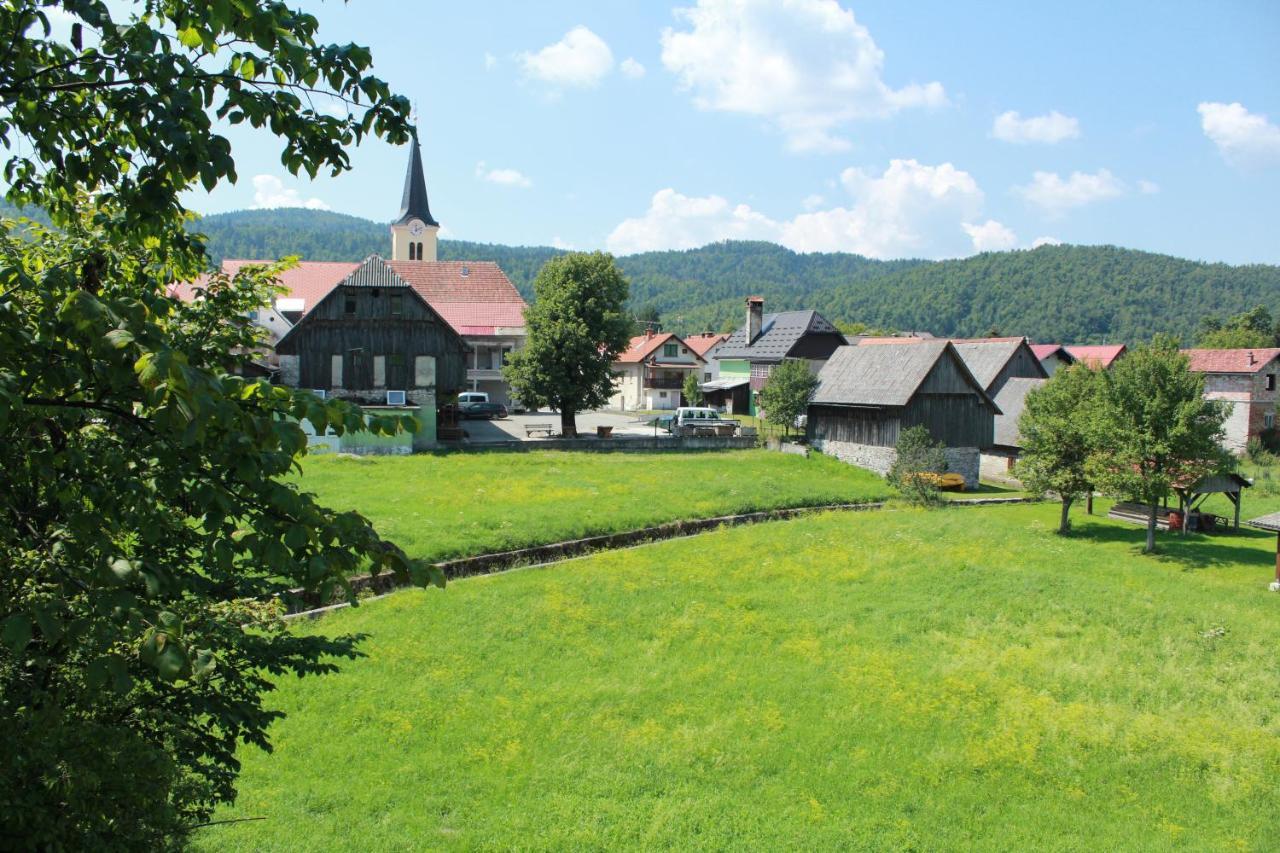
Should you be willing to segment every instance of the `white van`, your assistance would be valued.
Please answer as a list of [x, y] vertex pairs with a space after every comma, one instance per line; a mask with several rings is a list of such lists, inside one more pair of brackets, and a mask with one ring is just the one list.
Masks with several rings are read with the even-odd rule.
[[485, 392], [470, 391], [464, 392], [458, 394], [457, 403], [460, 408], [467, 404], [481, 402], [489, 402], [489, 395]]

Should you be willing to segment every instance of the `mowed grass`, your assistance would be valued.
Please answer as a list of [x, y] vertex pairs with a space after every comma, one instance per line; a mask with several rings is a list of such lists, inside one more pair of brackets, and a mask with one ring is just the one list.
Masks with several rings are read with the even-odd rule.
[[762, 450], [729, 452], [632, 454], [575, 452], [479, 453], [393, 457], [306, 457], [299, 483], [333, 509], [355, 509], [371, 519], [380, 533], [416, 557], [435, 560], [500, 551], [599, 534], [629, 530], [670, 521], [714, 517], [748, 511], [831, 503], [882, 500], [893, 493], [881, 477], [821, 455], [806, 458]]
[[1055, 537], [1057, 506], [1042, 505], [839, 513], [714, 532], [539, 568], [461, 581], [442, 591], [404, 591], [301, 627], [306, 631], [365, 633], [364, 656], [333, 676], [284, 681], [274, 703], [289, 715], [272, 729], [275, 754], [244, 748], [240, 800], [218, 819], [266, 818], [201, 830], [194, 841], [203, 850], [577, 849], [582, 848], [1125, 850], [1274, 849], [1280, 834], [1280, 667], [1276, 666], [1280, 597], [1267, 591], [1275, 538], [1257, 532], [1215, 539], [1160, 536], [1163, 557], [1141, 557], [1141, 529], [1079, 514], [1072, 537]]

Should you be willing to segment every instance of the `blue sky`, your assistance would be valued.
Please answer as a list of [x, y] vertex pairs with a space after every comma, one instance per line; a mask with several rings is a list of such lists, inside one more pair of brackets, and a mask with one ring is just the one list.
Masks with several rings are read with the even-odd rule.
[[[406, 0], [303, 3], [320, 18], [322, 38], [371, 46], [379, 75], [417, 102], [432, 211], [452, 238], [632, 251], [687, 247], [725, 238], [771, 239], [802, 251], [845, 250], [881, 257], [955, 257], [983, 249], [1026, 248], [1043, 239], [1086, 244], [1109, 243], [1203, 260], [1280, 263], [1280, 4], [1274, 2], [1045, 4], [804, 0], [686, 0], [682, 2], [410, 2]], [[353, 172], [311, 182], [286, 175], [267, 139], [238, 131], [231, 136], [241, 181], [191, 201], [201, 212], [304, 203], [384, 221], [396, 214], [407, 152], [375, 141], [353, 151]]]

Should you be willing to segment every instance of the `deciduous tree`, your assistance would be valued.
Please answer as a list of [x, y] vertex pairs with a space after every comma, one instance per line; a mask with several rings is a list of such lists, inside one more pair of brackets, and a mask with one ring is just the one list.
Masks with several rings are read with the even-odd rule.
[[886, 477], [910, 502], [925, 505], [937, 504], [940, 500], [940, 477], [946, 470], [945, 449], [941, 442], [935, 441], [925, 426], [917, 425], [901, 432], [896, 447], [896, 457]]
[[[101, 0], [11, 0], [0, 7], [0, 154], [11, 200], [46, 209], [55, 228], [0, 223], [0, 710], [0, 848], [147, 849], [168, 846], [234, 794], [237, 744], [268, 746], [267, 727], [279, 715], [262, 702], [275, 676], [330, 670], [329, 655], [354, 655], [354, 638], [306, 638], [286, 632], [280, 617], [298, 588], [326, 597], [352, 595], [346, 578], [358, 569], [389, 570], [424, 583], [444, 578], [380, 538], [361, 515], [329, 511], [282, 477], [296, 468], [307, 441], [297, 422], [305, 416], [318, 428], [395, 430], [396, 420], [366, 419], [358, 409], [246, 376], [258, 336], [244, 315], [266, 302], [279, 266], [245, 269], [233, 280], [213, 274], [194, 305], [168, 298], [168, 287], [204, 268], [200, 238], [187, 234], [183, 192], [236, 177], [230, 146], [209, 115], [270, 130], [281, 142], [283, 166], [290, 172], [346, 169], [346, 146], [370, 132], [398, 142], [408, 138], [407, 104], [368, 72], [372, 59], [364, 48], [317, 43], [315, 18], [266, 0], [148, 1], [120, 18]], [[310, 98], [352, 101], [354, 116], [335, 119], [310, 105]]]
[[683, 384], [682, 392], [687, 405], [694, 406], [698, 406], [702, 405], [705, 399], [704, 395], [702, 391], [698, 373], [695, 371], [687, 374]]
[[765, 419], [771, 423], [783, 426], [788, 433], [798, 417], [806, 412], [809, 401], [818, 384], [818, 380], [803, 360], [787, 359], [775, 367], [762, 389], [758, 392], [757, 403], [765, 412]]
[[1145, 553], [1154, 552], [1157, 506], [1177, 484], [1190, 484], [1227, 464], [1220, 443], [1228, 410], [1222, 402], [1203, 399], [1203, 376], [1189, 370], [1187, 358], [1178, 351], [1176, 340], [1160, 336], [1152, 343], [1134, 348], [1126, 357], [1099, 374], [1086, 471], [1088, 478], [1103, 490], [1115, 496], [1133, 499], [1149, 505]]
[[525, 347], [512, 355], [503, 371], [516, 396], [530, 406], [547, 405], [560, 412], [562, 435], [576, 437], [576, 414], [604, 405], [614, 393], [613, 363], [628, 344], [632, 321], [624, 308], [628, 297], [628, 284], [609, 253], [570, 253], [546, 262], [534, 283], [535, 302], [524, 314], [528, 335]]
[[1091, 421], [1097, 374], [1082, 363], [1057, 371], [1045, 385], [1029, 392], [1019, 426], [1022, 453], [1015, 472], [1028, 490], [1034, 493], [1055, 492], [1061, 501], [1059, 534], [1067, 534], [1070, 529], [1070, 507], [1074, 501], [1093, 489], [1085, 468], [1090, 452]]

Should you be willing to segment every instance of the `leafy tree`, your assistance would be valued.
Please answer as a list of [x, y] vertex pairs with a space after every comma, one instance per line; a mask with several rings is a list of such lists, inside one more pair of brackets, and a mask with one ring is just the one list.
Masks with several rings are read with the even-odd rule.
[[[269, 128], [283, 143], [282, 162], [291, 172], [347, 169], [346, 146], [373, 132], [394, 142], [408, 139], [407, 104], [368, 72], [372, 60], [365, 48], [317, 43], [315, 18], [263, 0], [197, 3], [151, 0], [123, 21], [101, 0], [9, 0], [0, 10], [0, 130], [10, 200], [46, 210], [54, 228], [0, 221], [0, 519], [0, 770], [0, 847], [144, 849], [167, 846], [233, 796], [238, 742], [268, 747], [267, 728], [278, 715], [262, 704], [274, 676], [331, 670], [327, 656], [354, 654], [354, 638], [306, 638], [287, 633], [279, 617], [298, 588], [324, 597], [352, 595], [347, 576], [363, 567], [442, 584], [438, 570], [407, 558], [356, 513], [332, 513], [280, 477], [294, 469], [307, 444], [297, 419], [341, 431], [366, 427], [359, 409], [243, 376], [259, 335], [244, 315], [267, 300], [278, 265], [210, 279], [202, 300], [187, 306], [165, 296], [168, 286], [205, 266], [200, 241], [187, 232], [183, 192], [236, 177], [229, 142], [214, 131], [207, 109], [231, 122]], [[309, 107], [310, 96], [353, 102], [355, 116], [338, 119]], [[366, 425], [377, 433], [398, 429], [399, 419], [374, 418]], [[67, 35], [54, 36], [49, 17], [57, 10]]]
[[1098, 376], [1090, 442], [1092, 450], [1086, 463], [1086, 476], [1109, 494], [1138, 500], [1150, 506], [1144, 553], [1154, 552], [1157, 505], [1178, 483], [1191, 483], [1227, 464], [1220, 442], [1228, 409], [1222, 402], [1203, 399], [1203, 376], [1189, 370], [1187, 358], [1179, 352], [1175, 340], [1160, 336], [1150, 344], [1134, 348], [1128, 355]]
[[695, 372], [690, 372], [684, 380], [682, 392], [687, 405], [696, 406], [703, 405], [705, 398], [700, 386], [699, 375]]
[[1028, 394], [1024, 410], [1018, 424], [1023, 450], [1015, 472], [1027, 489], [1034, 493], [1055, 492], [1061, 502], [1059, 534], [1070, 532], [1070, 507], [1075, 500], [1093, 489], [1085, 468], [1090, 453], [1091, 413], [1098, 375], [1082, 363], [1057, 371], [1046, 384]]
[[910, 502], [922, 505], [934, 505], [940, 502], [940, 477], [946, 470], [945, 448], [941, 442], [935, 441], [925, 426], [919, 425], [901, 432], [896, 447], [896, 457], [886, 477]]
[[758, 392], [757, 403], [765, 412], [765, 419], [771, 423], [783, 426], [787, 433], [798, 417], [806, 412], [809, 401], [818, 384], [818, 380], [803, 360], [787, 359], [775, 367], [763, 388]]
[[560, 412], [562, 435], [576, 437], [576, 413], [604, 405], [614, 392], [613, 362], [629, 343], [630, 318], [625, 309], [629, 286], [609, 253], [569, 253], [546, 262], [534, 283], [535, 302], [526, 313], [527, 341], [525, 347], [512, 355], [503, 371], [517, 397], [530, 405], [548, 405]]
[[1262, 348], [1280, 345], [1280, 323], [1275, 322], [1265, 306], [1259, 305], [1250, 310], [1229, 318], [1225, 323], [1215, 316], [1202, 319], [1197, 347], [1211, 349]]

